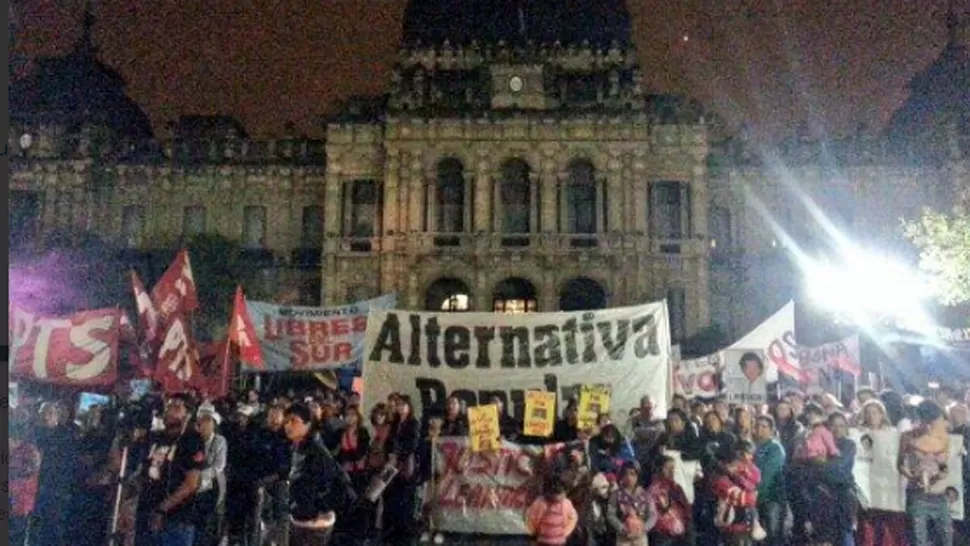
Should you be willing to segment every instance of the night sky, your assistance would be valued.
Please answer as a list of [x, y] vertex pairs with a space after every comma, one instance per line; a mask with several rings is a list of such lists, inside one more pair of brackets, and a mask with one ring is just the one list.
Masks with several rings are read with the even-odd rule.
[[[634, 32], [648, 91], [688, 94], [706, 102], [734, 123], [746, 119], [767, 138], [783, 137], [804, 119], [819, 133], [849, 133], [861, 124], [880, 127], [905, 97], [908, 80], [933, 60], [946, 42], [943, 15], [948, 0], [779, 0], [773, 2], [750, 0], [629, 0]], [[334, 101], [355, 94], [378, 94], [384, 91], [389, 67], [400, 40], [400, 23], [407, 0], [98, 0], [96, 7], [95, 39], [102, 51], [102, 59], [129, 80], [129, 95], [147, 110], [157, 130], [182, 114], [225, 114], [239, 118], [254, 137], [280, 135], [288, 122], [310, 135], [322, 135], [317, 119]], [[53, 55], [69, 50], [80, 35], [83, 0], [14, 0], [22, 31], [17, 49], [30, 55]]]

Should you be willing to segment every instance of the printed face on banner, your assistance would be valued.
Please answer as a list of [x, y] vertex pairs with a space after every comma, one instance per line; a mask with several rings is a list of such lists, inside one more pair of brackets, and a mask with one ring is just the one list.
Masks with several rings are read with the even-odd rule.
[[722, 373], [729, 402], [741, 404], [764, 404], [767, 400], [767, 391], [766, 370], [762, 354], [752, 351], [725, 350], [725, 365]]
[[117, 352], [120, 333], [120, 312], [116, 309], [110, 309], [81, 312], [65, 318], [46, 318], [15, 308], [11, 308], [11, 342], [10, 361], [12, 374], [17, 377], [26, 377], [40, 381], [68, 385], [100, 385], [114, 383], [117, 372]]
[[609, 385], [613, 394], [607, 403], [615, 420], [622, 421], [626, 411], [639, 406], [640, 397], [648, 395], [657, 401], [656, 415], [665, 415], [669, 375], [669, 334], [666, 307], [662, 302], [642, 306], [573, 313], [537, 313], [518, 315], [483, 313], [420, 313], [401, 311], [372, 312], [368, 325], [366, 345], [368, 352], [364, 375], [369, 400], [384, 400], [392, 391], [408, 394], [420, 405], [416, 412], [427, 411], [453, 393], [470, 407], [490, 403], [494, 395], [518, 419], [523, 419], [526, 391], [539, 390], [554, 393], [559, 400], [578, 397], [583, 385]]
[[316, 307], [286, 306], [256, 301], [247, 301], [246, 305], [259, 340], [266, 371], [316, 370], [349, 366], [359, 366], [363, 355], [363, 341], [367, 326], [368, 314], [371, 310], [383, 310], [394, 306], [396, 299], [392, 294], [378, 298], [341, 307], [327, 308]]
[[537, 437], [550, 437], [554, 431], [555, 417], [556, 393], [541, 391], [527, 391], [525, 398], [525, 415], [523, 421], [523, 433], [528, 436]]

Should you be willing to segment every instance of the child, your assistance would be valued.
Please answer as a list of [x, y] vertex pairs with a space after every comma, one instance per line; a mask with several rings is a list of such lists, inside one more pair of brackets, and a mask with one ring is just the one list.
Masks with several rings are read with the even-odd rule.
[[647, 533], [652, 530], [657, 520], [657, 514], [653, 501], [649, 496], [644, 488], [639, 485], [639, 466], [635, 463], [628, 462], [623, 464], [618, 481], [618, 487], [611, 501], [610, 522], [617, 536], [616, 542], [617, 546], [647, 546]]
[[543, 487], [543, 495], [537, 498], [527, 510], [525, 516], [527, 530], [536, 546], [562, 546], [566, 544], [568, 538], [576, 529], [578, 522], [578, 514], [571, 501], [567, 498], [564, 485], [558, 476], [553, 475], [547, 478]]
[[836, 457], [840, 454], [831, 431], [826, 426], [826, 415], [822, 407], [814, 403], [809, 403], [804, 410], [804, 414], [808, 422], [809, 427], [804, 437], [795, 450], [793, 457], [793, 461], [800, 463], [823, 464]]
[[609, 501], [611, 486], [605, 475], [601, 474], [596, 474], [591, 481], [590, 488], [582, 514], [583, 520], [582, 526], [586, 536], [585, 543], [589, 546], [608, 546], [614, 544], [615, 536], [608, 521]]
[[729, 539], [728, 543], [739, 544], [747, 544], [749, 538], [760, 542], [766, 535], [760, 526], [756, 510], [757, 500], [757, 486], [760, 481], [760, 472], [753, 462], [753, 445], [746, 441], [740, 441], [733, 446], [728, 462], [721, 466], [720, 471], [713, 481], [713, 490], [718, 502], [716, 524]]
[[651, 533], [651, 540], [660, 543], [674, 545], [682, 545], [693, 544], [693, 534], [691, 530], [691, 506], [682, 487], [674, 481], [676, 468], [674, 459], [668, 456], [662, 456], [659, 462], [654, 479], [647, 491], [648, 495], [655, 505], [658, 515], [657, 522]]

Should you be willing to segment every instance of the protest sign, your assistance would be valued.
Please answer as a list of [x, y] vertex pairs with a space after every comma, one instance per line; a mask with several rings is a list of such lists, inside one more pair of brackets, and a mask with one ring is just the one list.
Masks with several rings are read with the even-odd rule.
[[498, 413], [498, 407], [494, 404], [488, 404], [468, 408], [469, 437], [470, 441], [469, 445], [472, 452], [493, 451], [499, 447], [500, 435]]
[[364, 350], [362, 345], [366, 329], [368, 312], [373, 309], [387, 309], [394, 306], [396, 299], [394, 295], [386, 295], [378, 298], [345, 306], [328, 308], [278, 305], [270, 303], [248, 300], [246, 305], [262, 350], [263, 368], [244, 362], [243, 371], [267, 371], [271, 372], [315, 370], [348, 366], [359, 366]]
[[738, 351], [738, 355], [751, 351], [761, 354], [765, 364], [765, 377], [767, 382], [772, 383], [778, 381], [779, 372], [797, 378], [801, 378], [801, 369], [797, 357], [797, 346], [794, 333], [794, 303], [790, 302], [781, 309], [763, 322], [728, 349]]
[[[853, 474], [857, 488], [860, 494], [860, 502], [865, 508], [895, 512], [905, 512], [906, 502], [906, 481], [897, 470], [897, 462], [899, 451], [900, 432], [896, 428], [889, 427], [877, 430], [852, 428], [849, 432], [849, 436], [856, 444], [856, 457], [853, 469]], [[963, 504], [963, 470], [962, 459], [963, 445], [962, 436], [950, 435], [950, 455], [946, 477], [931, 487], [930, 492], [945, 494], [948, 498], [951, 515], [956, 520], [964, 519]]]
[[367, 400], [384, 400], [392, 391], [407, 394], [415, 400], [415, 413], [428, 412], [452, 393], [471, 407], [488, 403], [496, 395], [518, 420], [523, 418], [525, 393], [531, 390], [543, 390], [557, 394], [557, 399], [566, 400], [578, 395], [582, 385], [604, 384], [613, 387], [612, 408], [614, 421], [623, 423], [630, 408], [639, 407], [640, 396], [649, 395], [656, 401], [655, 413], [660, 417], [666, 414], [666, 394], [669, 382], [669, 332], [666, 304], [662, 302], [632, 307], [570, 313], [546, 313], [514, 314], [389, 311], [373, 311], [367, 326], [366, 345], [368, 352], [363, 370]]
[[67, 386], [111, 385], [116, 381], [118, 349], [120, 334], [120, 312], [118, 308], [84, 311], [65, 317], [45, 317], [11, 306], [10, 311], [10, 373], [14, 377]]
[[526, 535], [526, 530], [523, 514], [539, 493], [540, 475], [544, 451], [541, 446], [525, 446], [502, 440], [498, 449], [487, 453], [471, 452], [468, 438], [442, 438], [437, 444], [436, 467], [438, 478], [435, 482], [434, 498], [432, 504], [437, 530], [450, 533], [496, 535]]
[[797, 352], [803, 373], [802, 382], [808, 386], [832, 393], [839, 393], [844, 377], [858, 377], [861, 373], [859, 337], [854, 335], [842, 340], [814, 347], [798, 347]]
[[724, 365], [722, 369], [722, 378], [729, 403], [736, 404], [763, 404], [767, 402], [767, 385], [764, 352], [733, 349], [724, 350]]
[[523, 424], [523, 432], [526, 436], [539, 437], [550, 437], [554, 430], [556, 414], [556, 393], [532, 390], [525, 393], [525, 406]]
[[673, 362], [674, 393], [689, 398], [699, 397], [704, 398], [711, 398], [719, 395], [719, 385], [717, 375], [719, 367], [723, 357], [723, 353], [716, 353], [704, 357]]
[[595, 426], [600, 415], [603, 414], [609, 414], [611, 390], [609, 385], [604, 385], [583, 385], [581, 389], [577, 413], [579, 430], [587, 430]]

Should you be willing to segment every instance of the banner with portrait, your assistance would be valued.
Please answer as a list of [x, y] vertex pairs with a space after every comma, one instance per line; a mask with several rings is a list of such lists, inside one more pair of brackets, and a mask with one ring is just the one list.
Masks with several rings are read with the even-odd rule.
[[[849, 436], [856, 444], [856, 459], [853, 468], [853, 474], [860, 497], [860, 503], [864, 508], [894, 512], [905, 512], [906, 502], [906, 481], [897, 470], [897, 462], [899, 451], [900, 432], [896, 428], [888, 427], [878, 430], [872, 430], [856, 428], [850, 429]], [[963, 500], [963, 470], [962, 466], [963, 444], [962, 438], [957, 435], [951, 435], [947, 477], [930, 487], [930, 492], [946, 494], [948, 500], [952, 517], [957, 520], [964, 519]]]
[[767, 384], [765, 358], [765, 352], [754, 350], [728, 349], [722, 352], [724, 356], [724, 364], [722, 368], [722, 380], [729, 403], [734, 404], [758, 405], [767, 403]]

